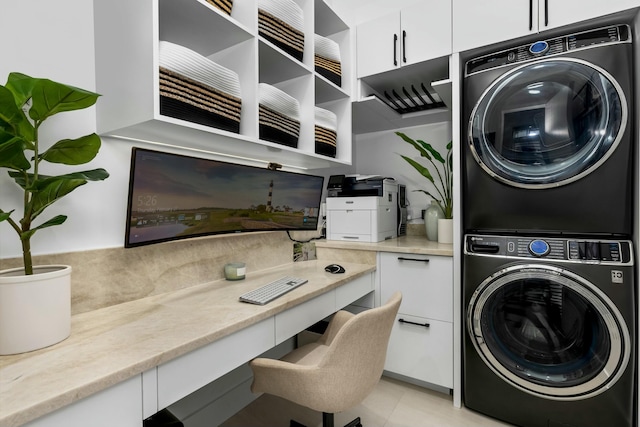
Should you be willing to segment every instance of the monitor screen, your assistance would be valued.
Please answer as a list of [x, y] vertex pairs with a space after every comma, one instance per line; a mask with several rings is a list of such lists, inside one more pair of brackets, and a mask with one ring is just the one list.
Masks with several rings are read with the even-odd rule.
[[132, 155], [128, 201], [125, 248], [171, 240], [215, 234], [258, 231], [289, 230], [316, 230], [324, 181], [323, 177], [255, 167], [137, 148], [133, 148]]

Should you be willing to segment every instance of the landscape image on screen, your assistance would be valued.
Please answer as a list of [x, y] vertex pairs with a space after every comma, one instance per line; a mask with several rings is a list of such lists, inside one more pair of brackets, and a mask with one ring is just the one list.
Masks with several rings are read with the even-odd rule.
[[287, 172], [160, 152], [137, 148], [133, 148], [128, 205], [128, 222], [125, 241], [126, 247], [197, 236], [248, 231], [289, 230], [313, 230], [317, 228], [319, 211], [324, 181], [324, 177]]

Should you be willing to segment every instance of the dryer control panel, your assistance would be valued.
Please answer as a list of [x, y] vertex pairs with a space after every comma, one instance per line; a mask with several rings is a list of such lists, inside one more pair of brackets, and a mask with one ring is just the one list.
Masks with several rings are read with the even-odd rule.
[[469, 254], [520, 259], [524, 258], [533, 259], [540, 258], [558, 260], [569, 262], [626, 265], [633, 265], [632, 248], [630, 241], [586, 239], [545, 238], [517, 236], [466, 235], [464, 253]]
[[489, 69], [521, 63], [543, 57], [551, 56], [571, 51], [596, 47], [613, 43], [631, 42], [631, 33], [628, 25], [615, 25], [587, 31], [580, 32], [560, 37], [537, 41], [490, 54], [467, 61], [465, 67], [465, 76]]

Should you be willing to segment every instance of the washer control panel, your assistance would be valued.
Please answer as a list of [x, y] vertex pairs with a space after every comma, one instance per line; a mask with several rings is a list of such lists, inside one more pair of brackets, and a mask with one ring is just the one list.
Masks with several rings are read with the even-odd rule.
[[562, 260], [570, 262], [620, 264], [633, 264], [631, 241], [561, 238], [511, 236], [467, 235], [465, 239], [465, 254], [470, 254], [511, 258], [532, 258], [556, 260]]

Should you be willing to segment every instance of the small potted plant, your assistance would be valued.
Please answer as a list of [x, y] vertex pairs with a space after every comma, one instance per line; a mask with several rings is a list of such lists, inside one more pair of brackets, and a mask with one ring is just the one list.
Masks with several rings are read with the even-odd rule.
[[395, 132], [400, 138], [411, 145], [419, 152], [422, 157], [427, 159], [430, 165], [426, 166], [410, 157], [403, 155], [400, 156], [432, 184], [434, 190], [414, 190], [423, 192], [433, 200], [434, 208], [435, 213], [439, 208], [440, 212], [436, 217], [443, 216], [437, 219], [437, 240], [441, 243], [452, 243], [453, 237], [453, 187], [452, 142], [450, 141], [446, 146], [447, 151], [444, 156], [439, 152], [430, 144], [421, 140], [415, 140], [400, 132]]
[[41, 78], [35, 78], [19, 73], [10, 73], [5, 86], [0, 86], [0, 168], [4, 168], [20, 188], [23, 195], [22, 213], [0, 206], [0, 225], [12, 227], [21, 243], [24, 267], [0, 271], [0, 354], [22, 353], [51, 345], [68, 337], [70, 332], [70, 266], [33, 266], [31, 251], [31, 240], [35, 233], [45, 228], [62, 224], [68, 218], [62, 214], [41, 221], [41, 216], [47, 207], [89, 181], [103, 180], [110, 176], [103, 168], [54, 176], [47, 174], [43, 167], [46, 162], [69, 165], [79, 165], [91, 161], [98, 153], [101, 143], [100, 138], [94, 133], [74, 139], [62, 139], [45, 150], [40, 145], [39, 131], [44, 121], [55, 114], [87, 108], [95, 104], [99, 95], [88, 91]]

